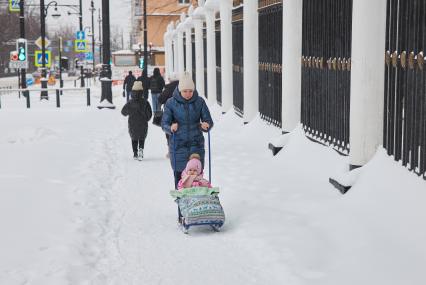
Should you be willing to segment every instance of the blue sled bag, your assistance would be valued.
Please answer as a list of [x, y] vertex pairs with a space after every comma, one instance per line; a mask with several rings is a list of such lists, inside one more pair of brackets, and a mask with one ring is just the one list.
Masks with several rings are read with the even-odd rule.
[[195, 187], [191, 188], [186, 188], [179, 191], [174, 190], [170, 191], [173, 198], [175, 198], [182, 216], [182, 224], [185, 228], [189, 228], [190, 226], [203, 225], [210, 225], [219, 228], [225, 223], [225, 215], [218, 196], [219, 188]]

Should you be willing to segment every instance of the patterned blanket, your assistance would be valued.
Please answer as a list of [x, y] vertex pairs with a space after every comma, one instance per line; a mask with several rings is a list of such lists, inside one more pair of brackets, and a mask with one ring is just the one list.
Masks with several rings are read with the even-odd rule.
[[222, 226], [225, 220], [225, 215], [218, 196], [219, 190], [218, 188], [197, 187], [185, 188], [180, 191], [172, 190], [171, 193], [172, 197], [176, 198], [176, 201], [179, 207], [186, 226], [212, 224], [219, 226]]

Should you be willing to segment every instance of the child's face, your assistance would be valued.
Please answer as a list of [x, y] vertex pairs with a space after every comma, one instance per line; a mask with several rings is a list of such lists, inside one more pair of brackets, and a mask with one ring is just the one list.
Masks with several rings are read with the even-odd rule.
[[189, 169], [188, 171], [188, 175], [198, 175], [198, 171], [195, 169]]

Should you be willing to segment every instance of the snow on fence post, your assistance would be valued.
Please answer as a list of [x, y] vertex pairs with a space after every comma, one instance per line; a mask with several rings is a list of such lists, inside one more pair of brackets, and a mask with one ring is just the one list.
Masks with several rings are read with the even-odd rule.
[[301, 65], [300, 60], [302, 56], [302, 22], [303, 0], [287, 0], [283, 2], [283, 23], [282, 76], [282, 128], [283, 132], [290, 132], [297, 127], [301, 120]]
[[372, 157], [376, 151], [378, 146], [382, 144], [383, 136], [384, 81], [385, 67], [383, 52], [385, 51], [386, 27], [386, 0], [355, 0], [353, 4], [352, 37], [352, 60], [351, 83], [350, 120], [350, 163], [351, 169], [361, 166], [368, 162]]
[[245, 1], [243, 7], [243, 18], [244, 16], [243, 24], [244, 60], [243, 58], [244, 66], [244, 112], [243, 117], [245, 124], [254, 119], [258, 113], [259, 105], [259, 74], [258, 70], [259, 46], [258, 39], [259, 35], [258, 30], [258, 1], [252, 1]]

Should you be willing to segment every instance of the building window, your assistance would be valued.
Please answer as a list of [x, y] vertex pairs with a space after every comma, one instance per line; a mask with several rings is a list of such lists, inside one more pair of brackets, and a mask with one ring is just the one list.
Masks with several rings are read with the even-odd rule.
[[178, 4], [185, 5], [186, 4], [190, 4], [190, 0], [178, 0]]

